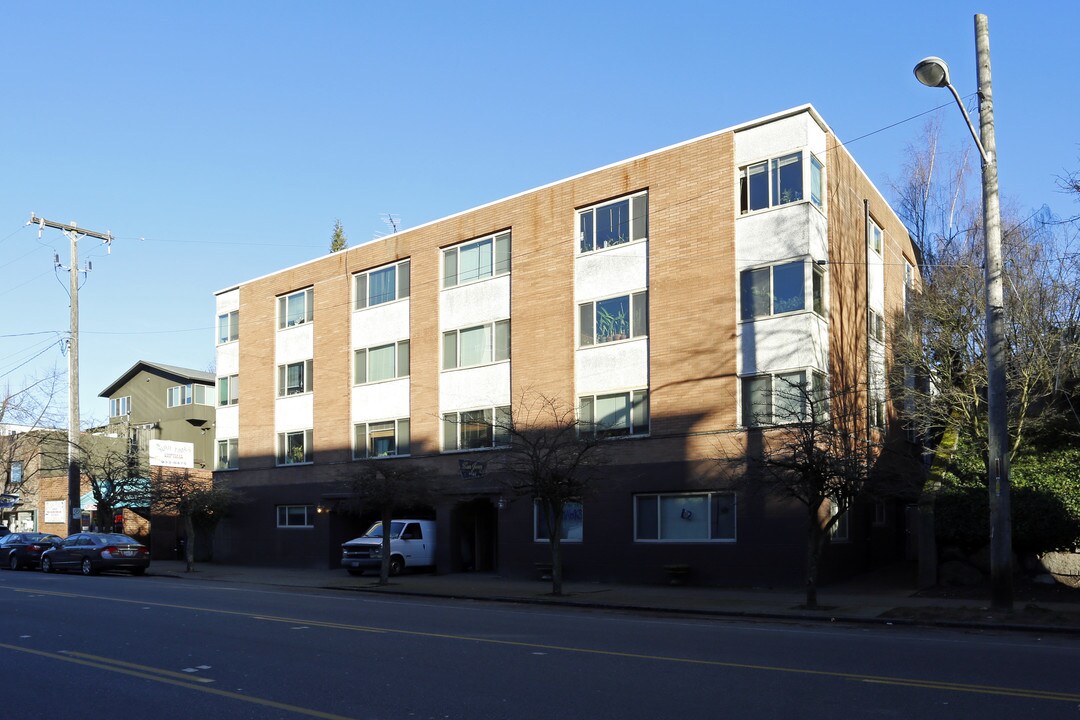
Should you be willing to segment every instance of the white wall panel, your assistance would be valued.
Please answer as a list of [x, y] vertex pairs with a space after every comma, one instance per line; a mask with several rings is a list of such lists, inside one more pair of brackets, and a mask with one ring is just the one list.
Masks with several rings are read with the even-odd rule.
[[239, 309], [240, 303], [240, 292], [238, 288], [230, 291], [219, 294], [215, 296], [216, 312], [219, 315]]
[[299, 325], [281, 330], [276, 331], [275, 356], [275, 365], [301, 361], [313, 358], [313, 346], [314, 323], [304, 323]]
[[239, 370], [239, 346], [238, 342], [233, 342], [217, 346], [216, 353], [216, 373], [218, 377], [238, 374]]
[[233, 406], [221, 407], [216, 410], [215, 431], [216, 438], [220, 439], [235, 438], [239, 437], [239, 410], [238, 406], [234, 405]]
[[503, 362], [495, 364], [450, 371], [440, 372], [440, 412], [448, 412], [457, 410], [508, 405], [511, 404], [510, 384], [510, 362]]
[[353, 423], [406, 417], [410, 416], [410, 382], [408, 378], [352, 387], [351, 414]]
[[504, 275], [495, 278], [454, 287], [440, 292], [440, 311], [439, 326], [442, 331], [477, 325], [510, 317], [510, 275]]
[[737, 371], [740, 376], [808, 367], [824, 371], [827, 367], [828, 351], [828, 331], [826, 322], [814, 313], [808, 312], [758, 320], [754, 322], [740, 323], [737, 328], [737, 337], [740, 349]]
[[408, 298], [402, 300], [378, 305], [361, 310], [352, 312], [351, 336], [352, 348], [357, 349], [390, 343], [409, 338], [410, 302]]
[[313, 402], [314, 396], [312, 392], [298, 395], [275, 399], [275, 432], [282, 432], [313, 428], [314, 424]]
[[575, 300], [583, 301], [614, 296], [646, 288], [647, 284], [647, 264], [648, 242], [636, 242], [579, 256], [575, 259]]
[[577, 350], [575, 357], [575, 388], [578, 395], [590, 394], [648, 386], [649, 376], [648, 339], [643, 338], [627, 341], [600, 345]]

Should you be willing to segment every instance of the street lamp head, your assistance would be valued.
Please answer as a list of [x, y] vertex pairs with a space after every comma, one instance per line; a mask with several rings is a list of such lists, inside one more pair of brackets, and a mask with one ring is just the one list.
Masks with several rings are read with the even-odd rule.
[[948, 87], [950, 83], [949, 73], [947, 64], [941, 59], [937, 57], [931, 56], [920, 61], [914, 68], [914, 73], [919, 82], [929, 87], [935, 87], [939, 88]]

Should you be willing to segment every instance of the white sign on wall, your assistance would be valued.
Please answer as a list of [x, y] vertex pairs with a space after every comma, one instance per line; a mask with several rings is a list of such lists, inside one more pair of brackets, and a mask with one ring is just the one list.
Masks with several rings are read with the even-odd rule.
[[67, 502], [64, 500], [57, 500], [53, 501], [45, 501], [44, 523], [67, 523], [66, 510]]
[[150, 439], [149, 444], [149, 462], [151, 466], [156, 466], [194, 469], [194, 443]]

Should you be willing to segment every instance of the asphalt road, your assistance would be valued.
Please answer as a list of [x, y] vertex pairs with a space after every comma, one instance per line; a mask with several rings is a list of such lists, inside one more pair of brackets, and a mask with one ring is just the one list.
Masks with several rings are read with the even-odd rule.
[[914, 718], [1080, 718], [1080, 643], [1075, 636], [749, 622], [673, 618], [555, 608], [534, 608], [487, 603], [376, 597], [358, 593], [303, 591], [158, 577], [56, 575], [2, 571], [0, 583], [0, 717], [7, 718], [264, 718], [560, 718]]

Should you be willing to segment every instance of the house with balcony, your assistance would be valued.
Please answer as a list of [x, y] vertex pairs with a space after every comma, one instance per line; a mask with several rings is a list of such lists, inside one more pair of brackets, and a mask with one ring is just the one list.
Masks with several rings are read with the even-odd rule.
[[[437, 479], [441, 494], [430, 506], [414, 510], [436, 520], [438, 572], [497, 570], [504, 575], [525, 575], [547, 558], [546, 526], [531, 499], [509, 496], [498, 475], [503, 420], [514, 417], [524, 392], [538, 392], [572, 406], [582, 427], [602, 432], [613, 453], [591, 493], [568, 506], [562, 529], [567, 577], [646, 582], [661, 579], [666, 563], [691, 566], [697, 582], [720, 584], [799, 582], [805, 557], [805, 512], [779, 497], [762, 497], [716, 472], [719, 446], [743, 443], [795, 413], [783, 387], [824, 393], [843, 385], [861, 404], [869, 451], [903, 438], [888, 391], [889, 349], [885, 319], [899, 313], [918, 272], [916, 251], [902, 223], [813, 106], [805, 105], [609, 165], [223, 289], [217, 293], [216, 478], [243, 492], [246, 500], [219, 526], [218, 559], [335, 568], [341, 543], [359, 533], [365, 522], [349, 504], [349, 479], [363, 462], [414, 470]], [[904, 515], [901, 501], [855, 506], [837, 526], [827, 574], [844, 574], [903, 551]]]

